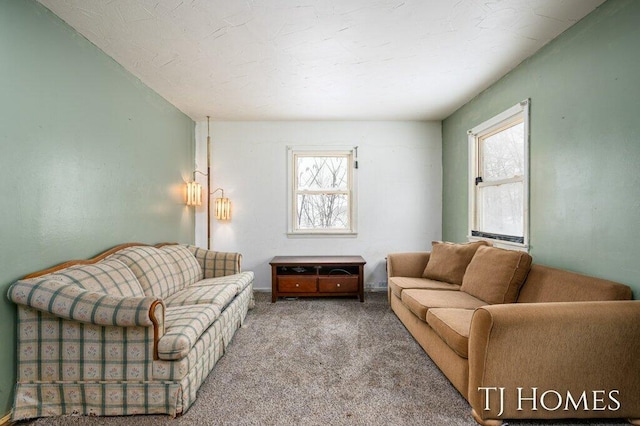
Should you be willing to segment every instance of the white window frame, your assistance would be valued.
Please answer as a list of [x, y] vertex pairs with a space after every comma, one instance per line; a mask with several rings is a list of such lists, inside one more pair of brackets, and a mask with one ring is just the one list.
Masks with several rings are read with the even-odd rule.
[[[316, 146], [287, 146], [287, 153], [287, 236], [292, 237], [353, 237], [357, 236], [357, 170], [358, 163], [357, 158], [357, 153], [358, 147], [333, 146], [329, 147], [324, 146], [320, 147]], [[318, 156], [322, 157], [331, 156], [346, 156], [350, 165], [348, 177], [348, 188], [349, 217], [350, 229], [298, 229], [296, 220], [297, 214], [297, 185], [296, 160], [298, 156]]]
[[[530, 100], [526, 99], [503, 112], [480, 124], [468, 131], [469, 153], [469, 188], [468, 192], [469, 204], [468, 241], [474, 241], [486, 240], [490, 242], [495, 246], [508, 249], [528, 251], [529, 247], [529, 114]], [[484, 235], [480, 236], [472, 235], [477, 229], [476, 225], [478, 201], [478, 186], [476, 182], [476, 177], [480, 176], [480, 141], [489, 135], [507, 127], [518, 121], [524, 122], [524, 172], [522, 178], [512, 178], [499, 181], [499, 184], [523, 181], [523, 242], [508, 241]]]

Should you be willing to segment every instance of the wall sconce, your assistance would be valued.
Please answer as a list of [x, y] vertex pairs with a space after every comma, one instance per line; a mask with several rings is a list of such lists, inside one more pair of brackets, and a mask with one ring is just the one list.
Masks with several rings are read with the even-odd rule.
[[215, 198], [215, 218], [219, 220], [230, 220], [231, 216], [231, 206], [229, 198], [224, 198], [224, 191], [222, 188], [218, 188], [212, 192], [211, 195], [218, 191], [221, 191], [222, 198]]
[[186, 206], [200, 206], [202, 203], [202, 188], [200, 184], [194, 181], [190, 182], [187, 182], [186, 187]]

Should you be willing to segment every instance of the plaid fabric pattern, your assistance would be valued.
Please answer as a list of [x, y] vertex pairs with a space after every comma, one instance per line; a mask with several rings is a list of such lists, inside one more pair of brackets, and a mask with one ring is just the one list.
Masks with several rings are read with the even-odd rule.
[[120, 260], [130, 268], [140, 283], [146, 295], [166, 298], [180, 289], [177, 285], [175, 278], [176, 272], [174, 268], [172, 260], [164, 252], [157, 248], [145, 246], [136, 246], [123, 249], [109, 257]]
[[183, 396], [181, 405], [183, 414], [189, 408], [196, 398], [196, 392], [204, 381], [217, 360], [223, 354], [230, 342], [235, 332], [243, 322], [247, 311], [247, 303], [253, 293], [252, 288], [248, 288], [239, 295], [234, 300], [225, 310], [214, 324], [217, 333], [220, 333], [223, 341], [218, 348], [214, 348], [214, 352], [210, 351], [208, 357], [206, 355], [196, 359], [196, 364], [189, 370], [189, 374], [181, 381], [181, 385], [183, 392]]
[[164, 380], [179, 381], [186, 377], [202, 357], [207, 357], [212, 355], [211, 351], [219, 354], [218, 359], [224, 352], [224, 346], [222, 340], [222, 331], [223, 325], [219, 318], [201, 335], [196, 344], [192, 347], [187, 356], [179, 360], [168, 361], [166, 360], [155, 360], [153, 363], [153, 380]]
[[212, 278], [241, 273], [241, 263], [242, 255], [239, 253], [220, 252], [207, 250], [194, 246], [188, 245], [187, 247], [194, 255], [203, 270], [204, 278]]
[[[178, 296], [167, 298], [174, 303], [198, 303], [167, 307], [155, 297], [142, 297], [127, 274], [127, 265], [113, 257], [93, 265], [77, 265], [55, 273], [14, 283], [9, 289], [8, 298], [18, 304], [17, 384], [15, 388], [12, 421], [40, 417], [78, 414], [87, 415], [177, 414], [186, 412], [196, 399], [197, 392], [217, 361], [222, 357], [236, 330], [242, 325], [253, 296], [253, 273], [240, 274], [203, 285], [192, 285]], [[152, 286], [145, 286], [138, 277], [144, 295]], [[154, 359], [156, 336], [158, 352], [162, 359]], [[154, 332], [153, 316], [156, 320], [158, 329]]]
[[252, 287], [248, 287], [239, 295], [233, 301], [221, 314], [220, 319], [223, 325], [222, 334], [223, 345], [225, 349], [229, 345], [236, 330], [242, 326], [248, 310], [248, 301], [252, 298], [253, 292]]
[[251, 271], [220, 277], [203, 279], [195, 283], [190, 287], [209, 286], [226, 286], [231, 285], [235, 287], [238, 294], [244, 290], [247, 286], [253, 282], [254, 278], [254, 273]]
[[40, 417], [47, 417], [65, 415], [78, 415], [105, 416], [147, 414], [167, 414], [175, 418], [178, 409], [177, 404], [180, 392], [180, 385], [176, 383], [89, 383], [78, 382], [74, 383], [19, 383], [16, 387], [16, 395], [12, 415], [12, 421]]
[[84, 265], [75, 265], [50, 275], [51, 278], [74, 284], [86, 290], [124, 297], [144, 297], [145, 295], [140, 284], [129, 268], [119, 260], [111, 259], [94, 264]]
[[198, 390], [209, 374], [215, 365], [216, 362], [222, 357], [223, 353], [222, 346], [219, 345], [209, 350], [207, 354], [197, 359], [194, 365], [189, 371], [188, 375], [181, 380], [180, 383], [182, 391], [182, 400], [178, 402], [179, 406], [178, 408], [183, 414], [187, 411], [196, 399]]
[[168, 307], [165, 314], [165, 333], [160, 339], [158, 343], [158, 355], [160, 359], [167, 360], [175, 360], [185, 357], [205, 330], [220, 316], [220, 308], [212, 304], [203, 304], [201, 305], [192, 305], [173, 307]]
[[8, 298], [15, 303], [32, 307], [39, 310], [51, 313], [62, 318], [101, 325], [130, 326], [149, 326], [153, 324], [149, 316], [151, 306], [157, 299], [153, 297], [121, 297], [85, 290], [74, 284], [66, 284], [55, 279], [45, 277], [30, 280], [18, 281], [9, 288]]
[[205, 286], [190, 287], [180, 291], [165, 299], [165, 304], [169, 307], [191, 305], [210, 304], [218, 307], [220, 311], [237, 295], [237, 286], [232, 284], [227, 285]]
[[141, 381], [150, 380], [152, 373], [153, 349], [153, 327], [126, 327], [102, 326], [61, 319], [48, 313], [21, 306], [18, 312], [18, 379], [18, 383], [63, 381], [67, 382], [128, 380]]
[[176, 274], [175, 278], [177, 282], [177, 287], [181, 289], [191, 285], [194, 283], [203, 279], [203, 270], [191, 251], [185, 245], [167, 245], [160, 248], [172, 259]]

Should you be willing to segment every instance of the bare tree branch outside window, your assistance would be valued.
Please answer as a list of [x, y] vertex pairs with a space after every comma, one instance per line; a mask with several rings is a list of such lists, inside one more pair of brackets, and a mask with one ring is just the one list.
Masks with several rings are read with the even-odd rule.
[[350, 155], [308, 155], [296, 154], [295, 159], [295, 176], [296, 180], [295, 197], [296, 228], [302, 230], [350, 230]]

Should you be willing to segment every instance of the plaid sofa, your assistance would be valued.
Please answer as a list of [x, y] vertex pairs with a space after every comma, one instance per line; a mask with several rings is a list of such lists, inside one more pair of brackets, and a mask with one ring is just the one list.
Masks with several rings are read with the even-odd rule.
[[205, 250], [192, 246], [169, 244], [154, 246], [126, 243], [87, 261], [74, 261], [28, 276], [9, 287], [8, 298], [18, 305], [17, 379], [12, 420], [73, 414], [88, 415], [124, 415], [165, 413], [172, 416], [185, 412], [195, 400], [197, 391], [243, 322], [248, 309], [253, 307], [253, 272], [240, 272], [241, 254]]

